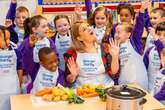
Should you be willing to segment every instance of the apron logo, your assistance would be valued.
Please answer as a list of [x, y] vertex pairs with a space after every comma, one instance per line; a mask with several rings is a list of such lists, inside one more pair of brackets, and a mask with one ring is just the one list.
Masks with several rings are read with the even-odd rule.
[[69, 43], [68, 39], [67, 41], [61, 41], [59, 42], [61, 47], [66, 47], [70, 46]]
[[44, 47], [46, 47], [46, 44], [39, 44], [37, 45], [36, 46], [36, 47], [38, 50]]
[[93, 60], [83, 60], [84, 67], [85, 66], [90, 66], [94, 67], [95, 65], [94, 66], [95, 61]]
[[7, 55], [9, 56], [6, 55], [4, 56], [0, 56], [0, 63], [1, 61], [0, 67], [3, 68], [10, 68], [14, 63], [12, 60], [13, 55]]
[[52, 80], [53, 76], [52, 75], [44, 74], [43, 75], [43, 80], [48, 81], [54, 81]]

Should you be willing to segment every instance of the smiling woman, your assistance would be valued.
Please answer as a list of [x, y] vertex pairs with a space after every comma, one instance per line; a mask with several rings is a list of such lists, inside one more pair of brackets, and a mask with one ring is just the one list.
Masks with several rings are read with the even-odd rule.
[[[117, 42], [116, 41], [112, 41], [111, 43], [111, 47], [112, 48], [108, 48], [108, 52], [106, 52], [104, 47], [105, 47], [105, 44], [100, 45], [97, 43], [96, 36], [93, 29], [89, 24], [83, 21], [76, 21], [71, 28], [71, 31], [73, 43], [73, 48], [69, 49], [64, 55], [66, 65], [65, 75], [66, 73], [66, 79], [69, 84], [68, 86], [70, 86], [74, 88], [78, 86], [81, 86], [86, 83], [91, 84], [105, 84], [114, 83], [112, 79], [113, 76], [117, 73], [119, 64], [118, 62], [119, 46]], [[110, 47], [109, 45], [106, 45], [106, 46]]]

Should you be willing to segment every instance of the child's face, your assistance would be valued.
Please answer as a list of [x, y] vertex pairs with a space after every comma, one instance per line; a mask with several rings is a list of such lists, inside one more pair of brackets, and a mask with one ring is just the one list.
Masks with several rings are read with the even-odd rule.
[[46, 19], [40, 19], [40, 25], [37, 27], [32, 28], [34, 34], [35, 33], [39, 33], [39, 36], [42, 37], [46, 37], [47, 36], [48, 28], [49, 30], [48, 25], [48, 23]]
[[130, 33], [125, 31], [124, 26], [120, 25], [119, 24], [116, 28], [115, 38], [121, 43], [125, 42], [130, 36]]
[[132, 17], [131, 13], [128, 9], [124, 8], [120, 10], [120, 21], [123, 22], [129, 22], [130, 23], [132, 19]]
[[6, 49], [7, 48], [10, 46], [10, 35], [9, 31], [5, 30], [5, 36], [4, 34], [1, 29], [0, 31], [0, 48]]
[[156, 35], [158, 35], [160, 40], [163, 44], [165, 47], [165, 31], [158, 31], [157, 30]]
[[68, 32], [70, 28], [70, 25], [67, 19], [65, 18], [61, 18], [57, 20], [56, 20], [55, 24], [56, 22], [56, 28], [59, 34], [62, 35], [66, 35]]
[[157, 24], [159, 24], [161, 20], [161, 16], [159, 12], [154, 13], [152, 12], [150, 16], [150, 19], [152, 27], [155, 28], [157, 27]]
[[87, 42], [89, 43], [90, 42], [94, 43], [92, 42], [96, 41], [96, 34], [95, 34], [93, 29], [90, 25], [86, 23], [82, 23], [79, 28], [79, 36], [78, 38], [80, 41]]
[[106, 24], [106, 20], [107, 22], [106, 16], [103, 11], [98, 11], [98, 13], [97, 11], [94, 19], [96, 27], [99, 28], [104, 27]]
[[24, 23], [25, 19], [29, 17], [29, 16], [28, 12], [24, 11], [26, 12], [16, 12], [16, 16], [15, 20], [16, 24], [19, 28], [23, 28], [24, 27]]
[[57, 68], [58, 64], [58, 62], [55, 52], [53, 52], [49, 54], [44, 56], [44, 60], [43, 58], [41, 62], [40, 62], [42, 66], [46, 68], [48, 70], [52, 72], [55, 72]]

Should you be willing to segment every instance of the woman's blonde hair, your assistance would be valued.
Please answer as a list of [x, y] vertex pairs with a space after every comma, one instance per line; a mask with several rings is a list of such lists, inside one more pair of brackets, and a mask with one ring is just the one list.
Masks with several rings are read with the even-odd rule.
[[[81, 24], [86, 23], [88, 23], [86, 21], [82, 20], [78, 21], [77, 21], [72, 25], [71, 30], [71, 39], [72, 37], [73, 46], [75, 50], [81, 52], [85, 52], [84, 48], [85, 46], [83, 42], [83, 41], [78, 40], [78, 38], [80, 35], [79, 34], [80, 30], [79, 29], [81, 25]], [[96, 42], [98, 41], [94, 42], [94, 43], [98, 43]]]

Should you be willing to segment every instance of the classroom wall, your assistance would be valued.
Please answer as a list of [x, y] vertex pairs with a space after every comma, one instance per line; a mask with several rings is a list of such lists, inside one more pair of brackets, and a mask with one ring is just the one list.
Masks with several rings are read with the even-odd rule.
[[[48, 18], [48, 20], [52, 20], [56, 14], [64, 14], [68, 15], [71, 19], [72, 21], [73, 15], [74, 9], [73, 9], [75, 5], [69, 6], [71, 5], [58, 5], [60, 6], [54, 5], [48, 5], [45, 7], [44, 5], [44, 9], [48, 8], [47, 9], [54, 7], [52, 8], [56, 8], [54, 9], [50, 9], [54, 11], [50, 12], [52, 11], [45, 12], [43, 11], [42, 6], [38, 6], [37, 3], [38, 5], [38, 0], [17, 0], [18, 2], [18, 6], [24, 6], [28, 8], [31, 14], [31, 15], [36, 14], [44, 14], [42, 15]], [[12, 0], [0, 0], [0, 5], [1, 9], [0, 14], [0, 24], [4, 24], [4, 22], [8, 8], [9, 8], [10, 2]], [[111, 8], [115, 8], [113, 7], [118, 5], [116, 4], [117, 5], [112, 4], [106, 4], [108, 5], [104, 5], [111, 9]], [[154, 7], [158, 7], [159, 5], [159, 4], [157, 1], [154, 6]], [[73, 11], [64, 11], [68, 9]], [[151, 9], [149, 5], [149, 10]], [[85, 15], [85, 13], [82, 14]], [[64, 0], [59, 0], [62, 1]]]
[[[4, 19], [5, 21], [6, 14], [10, 5], [10, 1], [12, 0], [0, 0], [0, 9], [1, 7], [0, 14], [0, 23], [1, 25], [4, 24]], [[31, 13], [35, 13], [36, 12], [36, 8], [38, 1], [39, 0], [17, 0], [18, 2], [18, 6], [24, 6], [28, 8], [30, 12]]]

